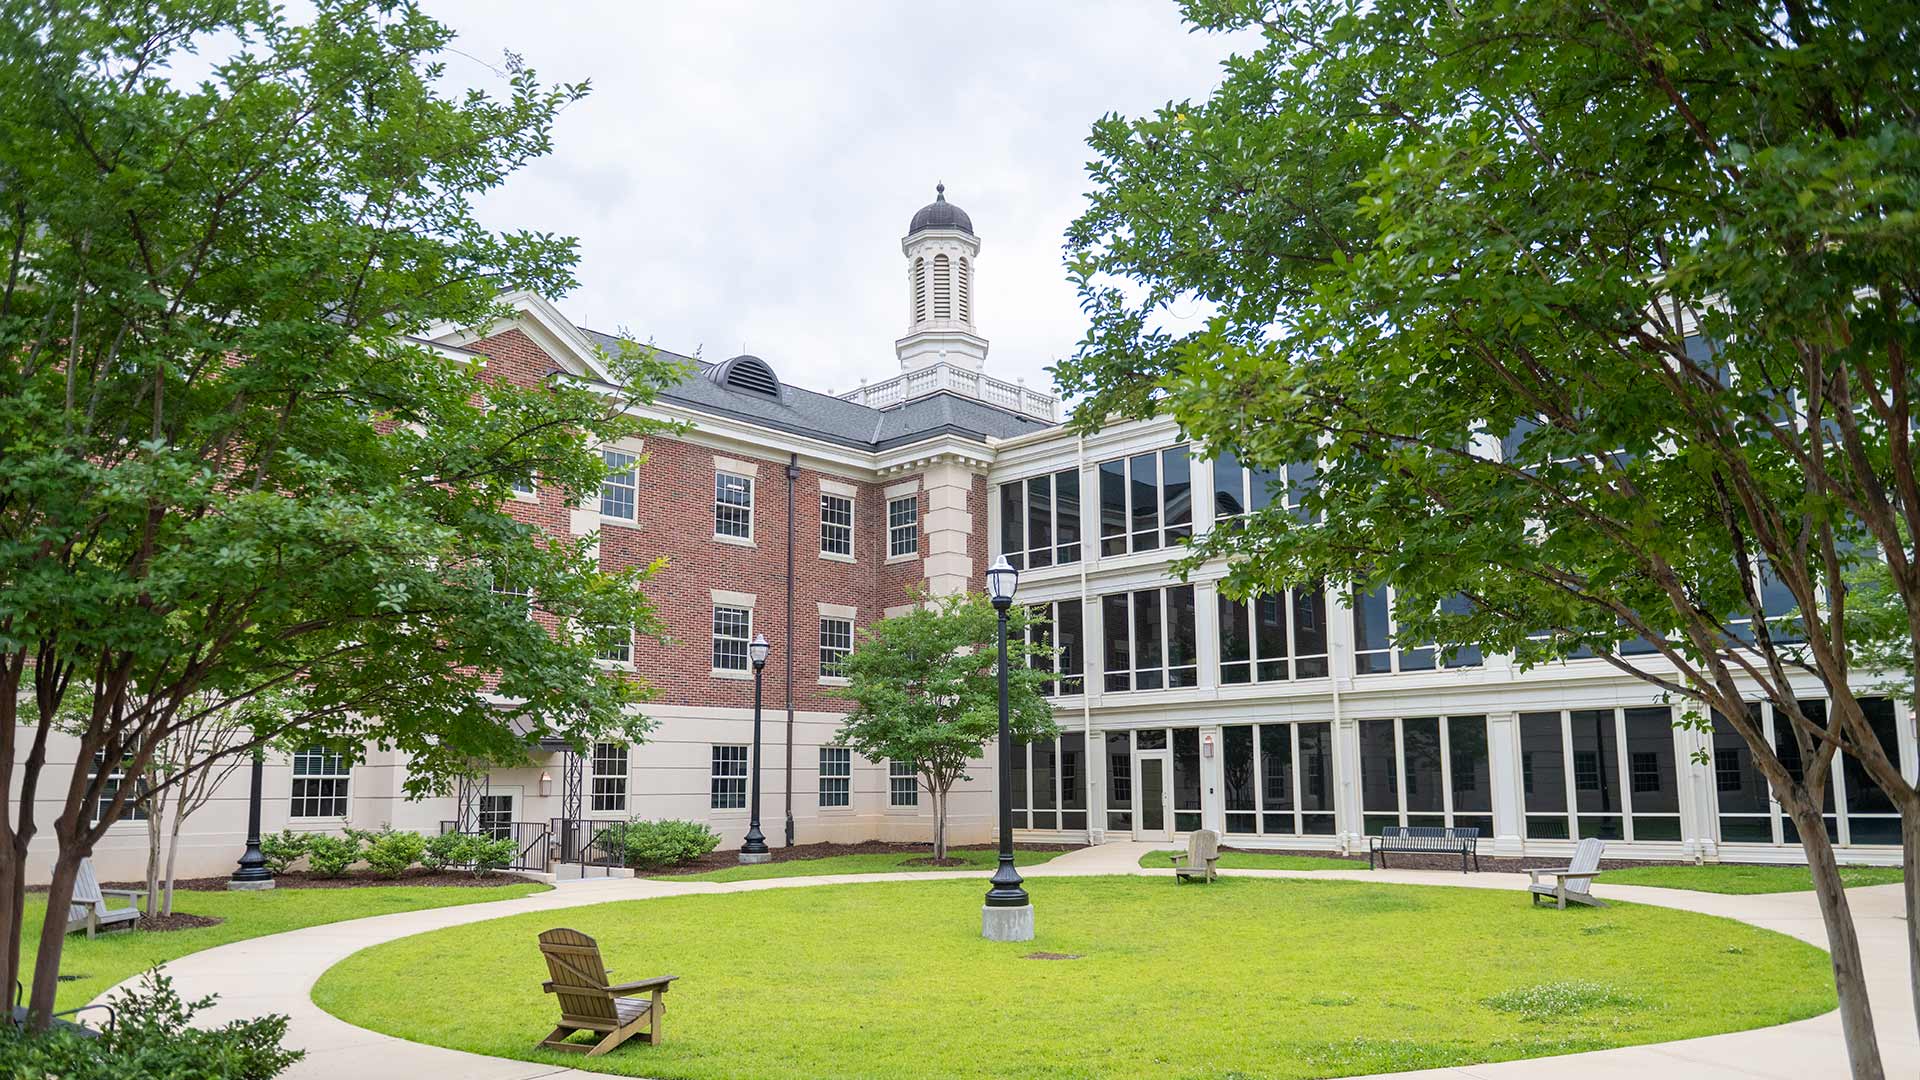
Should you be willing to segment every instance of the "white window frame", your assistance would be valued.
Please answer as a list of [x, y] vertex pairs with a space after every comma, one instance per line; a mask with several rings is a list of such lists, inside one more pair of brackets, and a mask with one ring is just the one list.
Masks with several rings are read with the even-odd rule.
[[[350, 817], [352, 793], [351, 775], [352, 765], [343, 755], [322, 747], [311, 747], [294, 752], [290, 763], [292, 782], [288, 818], [295, 820], [345, 820]], [[304, 809], [324, 809], [325, 804], [338, 800], [340, 813], [307, 813]], [[316, 794], [315, 785], [326, 785]], [[303, 792], [302, 784], [309, 785]]]
[[[889, 497], [886, 501], [888, 548], [887, 562], [903, 561], [918, 557], [920, 552], [920, 500], [918, 491], [908, 494]], [[907, 520], [896, 522], [894, 509], [903, 503], [911, 507], [911, 513]], [[909, 537], [910, 541], [903, 551], [902, 542], [903, 537]]]
[[750, 748], [744, 744], [711, 744], [709, 808], [715, 811], [739, 811], [747, 809], [747, 789], [750, 766]]
[[[600, 453], [608, 471], [602, 480], [598, 507], [600, 516], [603, 520], [630, 524], [637, 521], [637, 454], [614, 447], [604, 447]], [[622, 502], [626, 508], [626, 513], [619, 513]]]
[[[1680, 821], [1684, 840], [1685, 807], [1692, 797], [1692, 771], [1686, 767], [1690, 756], [1683, 745], [1674, 746], [1673, 779], [1678, 807], [1675, 811], [1637, 811], [1634, 806], [1635, 793], [1626, 720], [1627, 712], [1640, 708], [1660, 708], [1652, 705], [1588, 709], [1524, 710], [1527, 714], [1558, 712], [1567, 836], [1563, 842], [1577, 843], [1582, 837], [1579, 826], [1579, 792], [1598, 789], [1579, 786], [1579, 771], [1576, 765], [1571, 715], [1575, 712], [1608, 712], [1612, 716], [1615, 754], [1611, 763], [1595, 761], [1615, 777], [1615, 793], [1620, 801], [1617, 810], [1589, 813], [1590, 817], [1620, 817], [1622, 838], [1618, 843], [1678, 844], [1680, 839], [1636, 839], [1635, 818], [1659, 818]], [[1523, 784], [1521, 807], [1522, 836], [1526, 835], [1529, 817], [1555, 817], [1552, 811], [1529, 811]], [[1847, 841], [1844, 810], [1837, 810], [1841, 818], [1842, 842]], [[1717, 837], [1719, 828], [1716, 789], [1713, 832]], [[1843, 789], [1835, 787], [1836, 808], [1842, 807]]]
[[[1086, 557], [1085, 515], [1085, 476], [1076, 468], [1066, 468], [1001, 482], [995, 488], [995, 509], [1003, 518], [994, 534], [994, 545], [1002, 549], [995, 554], [1006, 557], [1018, 570], [1030, 569], [1034, 552], [1043, 549], [1048, 557], [1048, 565], [1037, 569], [1075, 565]], [[1048, 479], [1050, 487], [1048, 519], [1050, 541], [1044, 548], [1034, 548], [1030, 532], [1029, 503], [1031, 482], [1043, 478]], [[1059, 541], [1061, 519], [1059, 504], [1060, 478], [1064, 475], [1077, 475], [1079, 484], [1079, 514], [1065, 519], [1071, 521], [1080, 535], [1074, 544], [1062, 545]], [[1022, 546], [1017, 550], [1004, 550], [1004, 492], [1007, 487], [1019, 487], [1019, 528]], [[1073, 552], [1072, 557], [1063, 560], [1060, 553], [1064, 546]]]
[[590, 762], [590, 811], [597, 813], [625, 813], [627, 808], [630, 768], [630, 754], [626, 745], [618, 743], [601, 742], [593, 744]]
[[[721, 542], [751, 546], [754, 542], [754, 490], [756, 481], [755, 476], [719, 469], [715, 472], [714, 511], [714, 539]], [[728, 514], [739, 514], [744, 518], [745, 535], [723, 531], [722, 526]], [[745, 503], [728, 501], [723, 497], [728, 494], [729, 481], [737, 482], [735, 489], [744, 491]]]
[[[1217, 512], [1217, 506], [1209, 506], [1215, 524], [1246, 519], [1254, 513], [1251, 503], [1253, 469], [1235, 458], [1239, 475], [1237, 487], [1242, 509], [1239, 513], [1222, 515]], [[1302, 505], [1295, 495], [1294, 487], [1299, 478], [1294, 476], [1294, 469], [1301, 465], [1314, 465], [1316, 481], [1319, 474], [1318, 460], [1314, 462], [1291, 462], [1274, 471], [1279, 479], [1279, 491], [1278, 504], [1287, 511], [1298, 511]], [[1220, 466], [1219, 458], [1215, 457], [1209, 464], [1215, 474], [1214, 483], [1209, 486], [1209, 499], [1219, 485], [1218, 473]]]
[[917, 809], [919, 805], [919, 795], [920, 787], [919, 776], [911, 761], [888, 760], [889, 793], [888, 807], [898, 809]]
[[633, 660], [634, 637], [632, 628], [628, 627], [623, 641], [613, 643], [603, 648], [596, 648], [595, 660], [605, 666], [620, 668], [631, 668]]
[[[712, 621], [712, 670], [714, 674], [729, 677], [751, 676], [751, 662], [749, 649], [753, 636], [753, 606], [728, 603], [716, 599], [713, 606]], [[724, 610], [729, 613], [744, 612], [746, 621], [744, 631], [739, 635], [721, 634], [721, 614]], [[722, 642], [727, 642], [727, 654], [731, 656], [734, 642], [738, 643], [739, 666], [722, 666]]]
[[[1220, 688], [1226, 688], [1326, 678], [1331, 677], [1332, 636], [1330, 626], [1322, 629], [1327, 642], [1327, 652], [1305, 655], [1298, 654], [1296, 594], [1303, 590], [1288, 588], [1278, 593], [1283, 609], [1283, 634], [1286, 638], [1288, 656], [1269, 658], [1261, 656], [1254, 604], [1262, 598], [1253, 596], [1237, 602], [1216, 591], [1215, 616], [1215, 642], [1219, 655], [1217, 683]], [[1245, 608], [1248, 631], [1248, 659], [1230, 663], [1247, 665], [1248, 678], [1237, 683], [1226, 680], [1225, 637], [1219, 622], [1219, 601], [1239, 604]], [[1325, 675], [1301, 676], [1298, 672], [1299, 662], [1320, 659], [1328, 669]], [[1286, 674], [1278, 679], [1261, 678], [1259, 665], [1276, 661], [1284, 662]], [[1320, 590], [1322, 610], [1328, 622], [1333, 619], [1333, 607], [1323, 586]]]
[[[1186, 583], [1172, 586], [1150, 586], [1144, 589], [1127, 589], [1094, 597], [1100, 602], [1102, 625], [1099, 645], [1103, 664], [1102, 681], [1106, 693], [1157, 692], [1169, 690], [1190, 691], [1199, 687], [1200, 667], [1200, 621], [1202, 617], [1197, 586]], [[1105, 680], [1119, 673], [1104, 670], [1107, 634], [1105, 600], [1112, 595], [1123, 595], [1127, 601], [1126, 632], [1129, 646], [1128, 667], [1125, 673], [1129, 685], [1123, 691], [1105, 686]], [[1173, 629], [1170, 617], [1169, 591], [1178, 588], [1195, 589], [1194, 620], [1194, 657], [1192, 663], [1176, 665], [1171, 663], [1170, 650]], [[1140, 667], [1140, 641], [1136, 638], [1137, 623], [1135, 604], [1139, 592], [1153, 592], [1159, 607], [1159, 665], [1154, 668]], [[1140, 673], [1158, 671], [1161, 677], [1159, 686], [1142, 690], [1139, 686]], [[1183, 686], [1172, 686], [1173, 672], [1192, 670], [1193, 682]]]
[[[824, 490], [820, 493], [821, 522], [819, 554], [821, 558], [837, 561], [855, 562], [855, 543], [857, 512], [857, 500], [853, 495], [836, 491]], [[845, 504], [845, 523], [828, 521], [829, 502]], [[834, 550], [830, 545], [830, 540], [844, 542], [844, 551]]]
[[[1199, 520], [1198, 503], [1201, 497], [1196, 466], [1201, 462], [1189, 441], [1153, 449], [1142, 450], [1099, 462], [1093, 467], [1093, 550], [1095, 557], [1112, 559], [1172, 549], [1196, 535]], [[1131, 466], [1133, 458], [1150, 455], [1153, 459], [1156, 517], [1154, 545], [1135, 548], [1133, 485]], [[1119, 536], [1125, 540], [1125, 550], [1109, 555], [1104, 552], [1104, 506], [1100, 489], [1101, 468], [1116, 461], [1122, 465], [1124, 528]], [[1187, 536], [1170, 538], [1167, 517], [1165, 467], [1167, 454], [1180, 450], [1186, 451], [1188, 466], [1189, 508], [1187, 522], [1172, 527], [1187, 529]], [[1212, 489], [1209, 483], [1204, 496], [1211, 498]], [[1084, 558], [1087, 538], [1083, 533], [1082, 540]], [[1083, 506], [1087, 499], [1083, 477]]]
[[[1046, 669], [1054, 676], [1049, 682], [1051, 690], [1043, 695], [1052, 698], [1084, 696], [1086, 684], [1089, 648], [1086, 631], [1087, 603], [1076, 595], [1049, 601], [1040, 601], [1027, 606], [1031, 609], [1041, 609], [1049, 631], [1047, 646], [1054, 650], [1051, 667]], [[1060, 656], [1060, 604], [1078, 601], [1080, 608], [1078, 634], [1080, 650], [1080, 669], [1076, 672], [1063, 672], [1059, 670]], [[1030, 623], [1025, 634], [1029, 646], [1041, 644], [1035, 638], [1035, 626]], [[1079, 681], [1079, 689], [1067, 690], [1064, 684], [1069, 679]]]
[[[100, 793], [99, 799], [91, 804], [89, 810], [89, 823], [98, 823], [105, 808], [117, 796], [119, 788], [125, 780], [123, 757], [120, 768], [106, 771], [107, 780]], [[127, 802], [120, 817], [115, 823], [147, 820], [149, 815], [142, 802], [150, 785], [143, 777], [137, 784], [135, 797]], [[104, 750], [95, 752], [90, 769], [90, 775], [97, 775], [104, 767], [105, 754]]]
[[[823, 612], [819, 615], [819, 679], [821, 683], [831, 685], [844, 684], [848, 681], [844, 673], [844, 668], [836, 668], [835, 664], [841, 664], [853, 649], [854, 637], [854, 621], [853, 615]], [[833, 635], [834, 644], [830, 644], [830, 631]], [[837, 643], [843, 639], [844, 646]]]
[[852, 808], [852, 751], [847, 747], [821, 746], [818, 754], [817, 803], [821, 810], [846, 810]]

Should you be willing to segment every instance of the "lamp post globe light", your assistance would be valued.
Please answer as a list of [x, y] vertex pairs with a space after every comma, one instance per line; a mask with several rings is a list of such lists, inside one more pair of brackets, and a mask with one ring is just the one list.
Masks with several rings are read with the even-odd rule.
[[1017, 588], [1018, 572], [1003, 555], [987, 572], [988, 593], [997, 616], [999, 752], [997, 770], [998, 776], [999, 842], [998, 865], [985, 898], [982, 917], [983, 937], [996, 941], [1031, 941], [1034, 935], [1034, 916], [1029, 897], [1014, 866], [1012, 838], [1011, 781], [1013, 773], [1013, 750], [1010, 730], [1007, 643], [1008, 614]]
[[739, 861], [743, 864], [765, 863], [772, 859], [761, 829], [761, 796], [760, 773], [762, 734], [762, 676], [770, 651], [770, 645], [764, 635], [756, 635], [748, 649], [754, 677], [753, 741], [751, 770], [750, 821], [749, 829], [739, 855]]

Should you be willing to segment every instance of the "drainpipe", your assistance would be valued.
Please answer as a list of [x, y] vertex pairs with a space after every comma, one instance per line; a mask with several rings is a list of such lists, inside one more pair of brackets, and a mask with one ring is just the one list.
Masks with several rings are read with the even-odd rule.
[[793, 810], [793, 746], [795, 719], [793, 679], [794, 675], [794, 627], [795, 555], [794, 537], [795, 527], [795, 487], [800, 474], [797, 452], [792, 452], [786, 469], [787, 485], [787, 537], [786, 600], [785, 703], [786, 715], [784, 780], [785, 804], [785, 840], [788, 847], [794, 846], [796, 837]]
[[[1096, 789], [1100, 795], [1101, 816], [1099, 826], [1104, 837], [1104, 815], [1107, 802], [1107, 777], [1111, 770], [1105, 766], [1105, 745], [1096, 747], [1091, 717], [1089, 680], [1086, 673], [1089, 645], [1085, 639], [1084, 630], [1088, 608], [1088, 584], [1085, 527], [1080, 530], [1083, 549], [1078, 565], [1082, 653], [1082, 720], [1085, 743], [1086, 762], [1096, 761], [1096, 749], [1103, 767], [1089, 776], [1088, 820], [1087, 842], [1091, 844], [1096, 822], [1094, 816], [1092, 792]], [[1076, 469], [1080, 482], [1084, 485], [1085, 447], [1083, 434], [1076, 436]], [[1087, 503], [1084, 490], [1079, 504], [1084, 508]], [[1081, 524], [1085, 523], [1084, 511]]]

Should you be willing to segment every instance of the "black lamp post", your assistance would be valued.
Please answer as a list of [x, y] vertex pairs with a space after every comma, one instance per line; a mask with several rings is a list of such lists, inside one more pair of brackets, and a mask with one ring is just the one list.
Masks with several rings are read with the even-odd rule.
[[753, 743], [751, 773], [750, 826], [739, 856], [740, 863], [762, 863], [770, 861], [771, 856], [761, 829], [761, 787], [760, 782], [762, 715], [762, 675], [770, 650], [770, 645], [763, 635], [756, 635], [748, 647], [754, 675]]
[[[1002, 556], [987, 573], [989, 595], [997, 614], [999, 741], [999, 848], [998, 865], [985, 898], [986, 908], [1027, 908], [1025, 935], [1011, 940], [1029, 940], [1032, 935], [1030, 901], [1014, 865], [1012, 838], [1011, 784], [1013, 776], [1013, 749], [1010, 731], [1007, 644], [1008, 615], [1017, 586], [1018, 571]], [[988, 910], [988, 937], [996, 937], [991, 928], [992, 913]]]
[[238, 863], [238, 867], [229, 880], [229, 890], [269, 890], [275, 887], [274, 877], [261, 850], [261, 814], [264, 754], [263, 748], [255, 746], [252, 759], [246, 848]]

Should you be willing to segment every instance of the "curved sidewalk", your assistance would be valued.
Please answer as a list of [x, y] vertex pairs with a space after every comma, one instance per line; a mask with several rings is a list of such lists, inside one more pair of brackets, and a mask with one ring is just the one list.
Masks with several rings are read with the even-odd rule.
[[[581, 1080], [608, 1075], [484, 1056], [399, 1040], [339, 1021], [311, 1003], [311, 990], [324, 971], [361, 949], [418, 933], [525, 912], [665, 896], [891, 880], [984, 879], [986, 871], [840, 875], [720, 883], [670, 883], [640, 878], [574, 883], [520, 899], [365, 918], [236, 942], [173, 960], [166, 968], [184, 998], [218, 994], [220, 1002], [206, 1015], [211, 1022], [275, 1012], [290, 1016], [288, 1044], [307, 1050], [307, 1058], [285, 1075], [294, 1080], [419, 1080], [449, 1076], [482, 1080]], [[1848, 1075], [1837, 1012], [1786, 1025], [1662, 1044], [1393, 1075], [1451, 1080], [1608, 1080], [1684, 1077], [1702, 1080], [1804, 1080]], [[1887, 1076], [1920, 1076], [1920, 1037], [1914, 1028], [1899, 885], [1850, 889]], [[1730, 917], [1825, 947], [1825, 934], [1811, 892], [1739, 896], [1607, 885], [1601, 879], [1598, 896]], [[1486, 873], [1466, 876], [1446, 871], [1227, 871], [1228, 876], [1344, 878], [1391, 883], [1523, 890], [1525, 875]], [[1155, 845], [1119, 843], [1074, 851], [1021, 872], [1030, 878], [1108, 874], [1157, 874], [1137, 867], [1138, 858]]]

